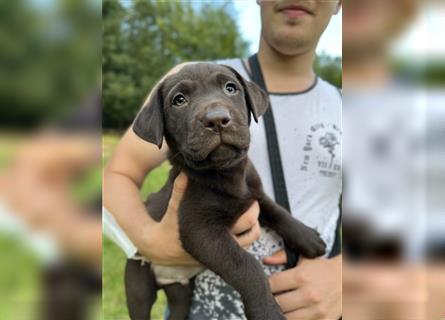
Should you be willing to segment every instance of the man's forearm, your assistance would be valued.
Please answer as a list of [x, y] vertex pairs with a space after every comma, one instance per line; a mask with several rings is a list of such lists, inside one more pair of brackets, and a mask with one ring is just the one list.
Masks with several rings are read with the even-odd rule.
[[142, 236], [145, 228], [150, 225], [156, 223], [149, 215], [140, 197], [138, 185], [129, 178], [121, 174], [112, 172], [106, 172], [104, 175], [104, 188], [105, 190], [103, 199], [105, 208], [110, 211], [110, 212], [133, 243], [137, 246], [142, 242]]

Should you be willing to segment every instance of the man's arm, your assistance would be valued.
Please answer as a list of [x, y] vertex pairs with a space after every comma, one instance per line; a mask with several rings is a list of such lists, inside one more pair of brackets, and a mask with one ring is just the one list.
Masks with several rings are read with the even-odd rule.
[[104, 170], [104, 185], [103, 202], [105, 207], [110, 210], [117, 221], [133, 242], [138, 243], [139, 237], [142, 233], [141, 228], [147, 224], [154, 224], [155, 222], [147, 213], [139, 193], [140, 188], [147, 174], [162, 163], [166, 158], [166, 145], [160, 150], [154, 145], [146, 142], [137, 137], [130, 127], [124, 135], [114, 151]]
[[151, 242], [147, 238], [148, 235], [154, 236], [156, 223], [147, 212], [139, 192], [141, 186], [147, 174], [162, 163], [166, 158], [167, 149], [166, 145], [160, 150], [154, 145], [141, 140], [130, 128], [124, 135], [114, 151], [104, 170], [104, 187], [103, 199], [104, 205], [112, 214], [122, 229], [143, 255], [152, 258], [153, 253], [148, 246]]

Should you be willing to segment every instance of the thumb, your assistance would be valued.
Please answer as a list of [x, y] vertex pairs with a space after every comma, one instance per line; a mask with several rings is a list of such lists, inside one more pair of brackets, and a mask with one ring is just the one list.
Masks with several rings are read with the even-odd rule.
[[170, 210], [167, 210], [167, 214], [169, 213], [173, 213], [176, 215], [178, 209], [184, 193], [186, 189], [188, 180], [186, 175], [185, 174], [181, 172], [176, 178], [174, 182], [171, 195], [168, 206]]
[[172, 193], [172, 198], [175, 197], [180, 197], [176, 199], [181, 199], [184, 192], [187, 186], [188, 181], [187, 176], [183, 173], [181, 172], [176, 178], [174, 182]]
[[270, 265], [279, 265], [286, 264], [287, 262], [287, 258], [286, 254], [284, 250], [279, 250], [272, 255], [264, 258], [263, 261], [265, 264]]

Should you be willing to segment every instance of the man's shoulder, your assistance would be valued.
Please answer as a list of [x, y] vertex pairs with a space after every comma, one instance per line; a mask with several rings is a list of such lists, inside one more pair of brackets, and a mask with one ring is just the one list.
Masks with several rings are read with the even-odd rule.
[[342, 98], [342, 89], [335, 86], [327, 81], [319, 77], [318, 80], [317, 86], [318, 94], [323, 96], [325, 98], [332, 99], [330, 100], [341, 102]]

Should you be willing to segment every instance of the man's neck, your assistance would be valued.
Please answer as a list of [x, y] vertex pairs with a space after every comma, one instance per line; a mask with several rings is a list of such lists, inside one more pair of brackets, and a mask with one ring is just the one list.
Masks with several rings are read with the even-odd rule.
[[377, 89], [386, 86], [391, 80], [391, 69], [388, 61], [388, 57], [382, 52], [377, 51], [372, 54], [367, 54], [345, 55], [344, 61], [342, 69], [343, 75], [343, 88], [345, 91], [350, 90], [366, 88], [369, 89]]
[[313, 68], [313, 62], [315, 54], [314, 49], [297, 55], [284, 55], [271, 48], [265, 41], [261, 40], [258, 56], [267, 88], [269, 92], [299, 92], [308, 89], [314, 82], [316, 77]]

